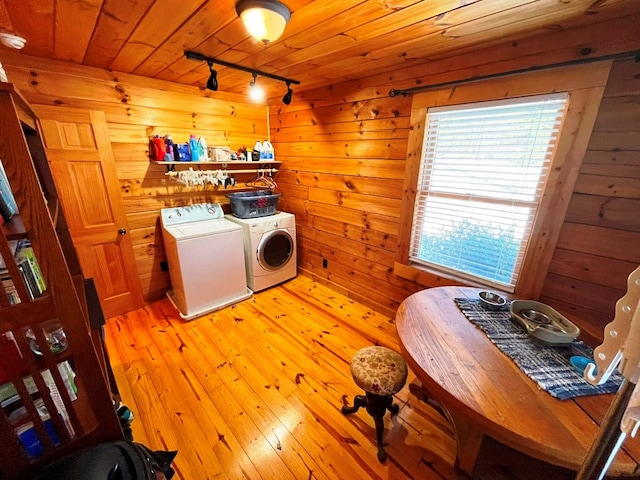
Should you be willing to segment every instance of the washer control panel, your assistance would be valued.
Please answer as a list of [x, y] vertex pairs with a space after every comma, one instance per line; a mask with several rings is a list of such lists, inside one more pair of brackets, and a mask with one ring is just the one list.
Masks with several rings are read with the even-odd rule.
[[223, 218], [224, 213], [220, 204], [214, 203], [203, 203], [179, 207], [174, 207], [161, 209], [161, 221], [163, 226], [167, 227], [186, 223], [197, 222], [207, 220]]

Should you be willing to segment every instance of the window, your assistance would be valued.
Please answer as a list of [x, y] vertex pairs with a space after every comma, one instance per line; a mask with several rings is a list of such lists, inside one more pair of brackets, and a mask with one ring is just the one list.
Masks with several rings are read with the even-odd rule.
[[[589, 64], [558, 67], [479, 80], [429, 87], [413, 94], [401, 210], [398, 229], [398, 250], [393, 274], [425, 287], [456, 285], [488, 286], [513, 292], [520, 298], [539, 299], [541, 295], [573, 194], [612, 62], [594, 62]], [[506, 122], [513, 137], [506, 137], [509, 148], [492, 146], [491, 141], [506, 141], [495, 130], [499, 119], [486, 120], [494, 123], [472, 131], [469, 120], [450, 119], [457, 115], [469, 115], [484, 107], [487, 113], [520, 109], [519, 105], [543, 101], [543, 111], [551, 107], [559, 115], [556, 127], [544, 134], [552, 145], [540, 146], [547, 154], [541, 167], [519, 150], [520, 160], [513, 160], [510, 149], [521, 148], [525, 142], [515, 129], [535, 131], [537, 127], [525, 127], [511, 119]], [[467, 263], [447, 267], [441, 259], [420, 258], [424, 229], [434, 243], [448, 257], [454, 252]], [[487, 247], [494, 243], [505, 246], [506, 252], [490, 254]], [[514, 274], [509, 274], [513, 257], [513, 251], [517, 251]], [[447, 128], [458, 133], [445, 135], [443, 128], [448, 121]], [[444, 237], [447, 231], [454, 232], [459, 238]], [[547, 126], [545, 115], [540, 120], [539, 127]], [[480, 271], [475, 270], [479, 258], [483, 263]], [[440, 234], [446, 239], [438, 243], [434, 241]], [[436, 128], [436, 141], [431, 133]], [[455, 145], [456, 140], [468, 145]], [[461, 161], [470, 156], [474, 161]], [[474, 242], [465, 241], [464, 234]]]
[[562, 93], [428, 109], [413, 217], [409, 261], [480, 284], [491, 285], [514, 291], [556, 146], [569, 95]]

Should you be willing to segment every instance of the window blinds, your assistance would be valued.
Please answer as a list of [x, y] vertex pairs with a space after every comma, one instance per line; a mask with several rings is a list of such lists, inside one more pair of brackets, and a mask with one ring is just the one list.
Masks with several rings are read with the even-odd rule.
[[447, 107], [432, 108], [428, 110], [414, 213], [409, 261], [475, 281], [512, 290], [516, 283], [547, 175], [555, 150], [568, 98], [567, 93], [563, 93]]

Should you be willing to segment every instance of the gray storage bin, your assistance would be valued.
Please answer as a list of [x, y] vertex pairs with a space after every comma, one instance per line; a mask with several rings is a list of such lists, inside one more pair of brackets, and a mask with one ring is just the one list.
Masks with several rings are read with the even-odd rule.
[[272, 215], [277, 213], [277, 206], [280, 193], [275, 194], [268, 190], [258, 190], [260, 191], [228, 193], [226, 196], [230, 201], [232, 213], [236, 217], [244, 219], [249, 218], [254, 218]]

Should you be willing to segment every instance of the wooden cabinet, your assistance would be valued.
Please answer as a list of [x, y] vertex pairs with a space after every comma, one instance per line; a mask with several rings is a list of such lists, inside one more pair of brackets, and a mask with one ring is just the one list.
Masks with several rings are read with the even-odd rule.
[[[49, 173], [47, 162], [36, 132], [34, 117], [29, 107], [11, 85], [0, 83], [0, 157], [19, 212], [11, 219], [0, 226], [0, 252], [6, 269], [0, 292], [0, 433], [3, 451], [0, 457], [0, 477], [4, 479], [24, 479], [57, 457], [95, 444], [123, 437], [100, 360], [92, 342], [88, 320], [83, 308], [84, 294], [76, 289], [79, 267], [57, 199], [56, 190]], [[16, 242], [29, 246], [42, 282], [36, 290], [14, 256]], [[15, 289], [13, 302], [6, 292]]]

